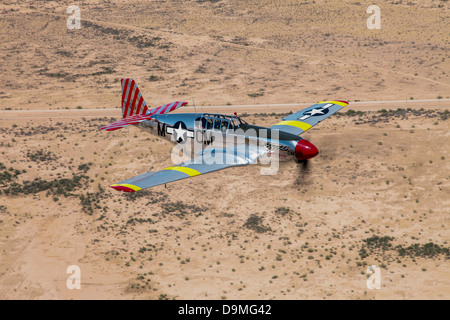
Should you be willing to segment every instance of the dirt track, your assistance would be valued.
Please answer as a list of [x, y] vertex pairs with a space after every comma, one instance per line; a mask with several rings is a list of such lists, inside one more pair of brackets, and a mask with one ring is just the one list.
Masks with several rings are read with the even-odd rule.
[[[33, 118], [37, 117], [50, 118], [58, 118], [62, 117], [66, 118], [110, 116], [115, 117], [120, 116], [120, 108], [106, 108], [104, 109], [72, 109], [66, 110], [62, 109], [42, 110], [7, 110], [0, 111], [0, 114], [3, 118], [12, 120], [22, 118]], [[252, 114], [255, 113], [285, 113], [291, 111], [297, 111], [312, 104], [301, 104], [263, 105], [200, 106], [195, 107], [188, 105], [176, 111], [178, 113], [189, 112], [187, 113], [198, 112], [209, 112], [231, 114], [235, 112]], [[426, 109], [450, 109], [450, 99], [445, 99], [439, 100], [435, 100], [383, 101], [355, 102], [349, 104], [345, 110], [375, 111], [376, 110], [397, 108]]]

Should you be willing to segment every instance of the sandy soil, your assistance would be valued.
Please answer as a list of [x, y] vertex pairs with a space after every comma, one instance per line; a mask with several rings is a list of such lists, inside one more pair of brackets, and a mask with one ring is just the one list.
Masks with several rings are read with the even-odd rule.
[[[449, 101], [412, 102], [421, 99], [448, 99], [450, 87], [448, 53], [448, 4], [441, 1], [381, 1], [383, 28], [377, 32], [365, 29], [367, 1], [332, 1], [332, 8], [323, 1], [287, 1], [281, 6], [270, 1], [122, 1], [82, 3], [82, 30], [66, 30], [68, 1], [3, 1], [0, 5], [0, 68], [2, 76], [0, 87], [0, 299], [425, 299], [448, 299], [450, 292], [449, 243], [450, 185]], [[120, 77], [135, 77], [150, 106], [180, 99], [194, 102], [205, 111], [233, 113], [236, 109], [250, 122], [268, 126], [279, 121], [283, 113], [304, 107], [266, 105], [313, 102], [324, 99], [347, 99], [351, 101], [402, 100], [406, 103], [355, 104], [328, 119], [304, 134], [321, 150], [308, 169], [293, 163], [282, 163], [278, 175], [262, 176], [258, 166], [231, 169], [161, 186], [130, 196], [106, 187], [110, 184], [144, 172], [170, 166], [171, 144], [131, 128], [108, 133], [98, 129], [120, 117]], [[381, 290], [369, 290], [366, 285], [368, 265], [381, 266]], [[81, 290], [69, 290], [66, 284], [70, 264], [81, 268]], [[418, 249], [431, 242], [434, 246], [431, 252], [409, 250], [415, 245]], [[369, 245], [376, 235], [387, 242]], [[411, 107], [410, 111], [379, 111]], [[262, 107], [236, 107], [250, 104]], [[74, 182], [72, 190], [63, 189]]]
[[[3, 141], [2, 152], [10, 167], [27, 171], [19, 175], [18, 181], [28, 181], [37, 176], [47, 180], [70, 178], [82, 163], [92, 163], [87, 173], [91, 181], [68, 197], [40, 192], [28, 195], [2, 195], [1, 258], [0, 296], [4, 298], [156, 298], [165, 297], [205, 299], [246, 298], [302, 299], [307, 298], [424, 298], [441, 299], [448, 296], [449, 271], [445, 256], [396, 259], [394, 253], [376, 253], [362, 260], [358, 254], [364, 240], [374, 235], [395, 237], [394, 243], [405, 246], [432, 242], [445, 247], [448, 240], [449, 187], [448, 164], [449, 122], [433, 115], [443, 111], [430, 111], [431, 115], [409, 116], [404, 119], [392, 117], [385, 123], [379, 112], [371, 112], [359, 117], [337, 116], [308, 132], [306, 138], [314, 142], [321, 151], [306, 172], [294, 163], [282, 163], [279, 173], [273, 176], [261, 176], [259, 167], [237, 168], [154, 188], [135, 200], [108, 188], [100, 193], [98, 188], [149, 170], [156, 170], [170, 164], [168, 143], [144, 136], [135, 128], [109, 133], [97, 131], [107, 118], [59, 118], [57, 122], [43, 118], [1, 121]], [[371, 291], [366, 288], [365, 264], [358, 266], [358, 262], [386, 266], [382, 271], [382, 290]], [[66, 268], [73, 264], [80, 266], [82, 273], [82, 290], [68, 290]], [[91, 192], [100, 205], [90, 214], [85, 212], [78, 196]], [[272, 229], [260, 234], [244, 225], [253, 213], [262, 218], [261, 225]], [[55, 154], [55, 160], [32, 161], [26, 151], [42, 150]], [[252, 123], [273, 124], [280, 117], [257, 114], [246, 119]], [[280, 208], [290, 208], [285, 215], [279, 214]]]
[[252, 1], [224, 0], [220, 1], [112, 1], [106, 4], [101, 1], [90, 1], [80, 6], [83, 21], [81, 30], [68, 30], [66, 26], [68, 1], [3, 1], [0, 7], [2, 13], [0, 53], [2, 80], [0, 87], [0, 109], [99, 108], [118, 107], [119, 81], [120, 77], [133, 77], [141, 88], [149, 105], [161, 105], [172, 99], [183, 99], [201, 105], [296, 103], [339, 98], [350, 100], [396, 100], [449, 98], [450, 82], [450, 64], [448, 60], [448, 3], [440, 1], [411, 1], [405, 4], [400, 1], [380, 1], [383, 22], [381, 30], [369, 30], [366, 26], [368, 1], [286, 1], [277, 5], [270, 1]]

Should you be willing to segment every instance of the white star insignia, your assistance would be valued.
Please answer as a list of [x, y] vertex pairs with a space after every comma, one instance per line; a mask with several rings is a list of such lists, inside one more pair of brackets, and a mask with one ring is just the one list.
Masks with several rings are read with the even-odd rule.
[[185, 139], [186, 130], [183, 129], [181, 125], [181, 123], [180, 123], [178, 128], [174, 130], [176, 134], [176, 138], [174, 139], [179, 140], [181, 138], [183, 142]]
[[321, 109], [313, 109], [309, 111], [310, 115], [313, 116], [316, 114], [324, 114], [323, 110]]

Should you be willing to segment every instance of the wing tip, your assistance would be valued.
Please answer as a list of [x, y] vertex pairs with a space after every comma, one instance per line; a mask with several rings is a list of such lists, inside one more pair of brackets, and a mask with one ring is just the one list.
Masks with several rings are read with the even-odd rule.
[[342, 100], [325, 100], [323, 101], [318, 102], [321, 103], [326, 103], [341, 104], [341, 105], [343, 104], [348, 105], [349, 103], [348, 101]]
[[141, 188], [133, 185], [127, 184], [112, 184], [114, 185], [110, 185], [109, 187], [119, 191], [128, 192], [133, 192], [141, 190]]

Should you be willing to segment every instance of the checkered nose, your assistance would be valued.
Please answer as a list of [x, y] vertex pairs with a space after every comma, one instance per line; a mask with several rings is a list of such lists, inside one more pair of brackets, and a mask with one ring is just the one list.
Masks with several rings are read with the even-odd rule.
[[316, 156], [319, 152], [316, 146], [314, 145], [310, 142], [304, 139], [298, 142], [295, 149], [295, 155], [298, 160], [307, 160], [312, 158]]

